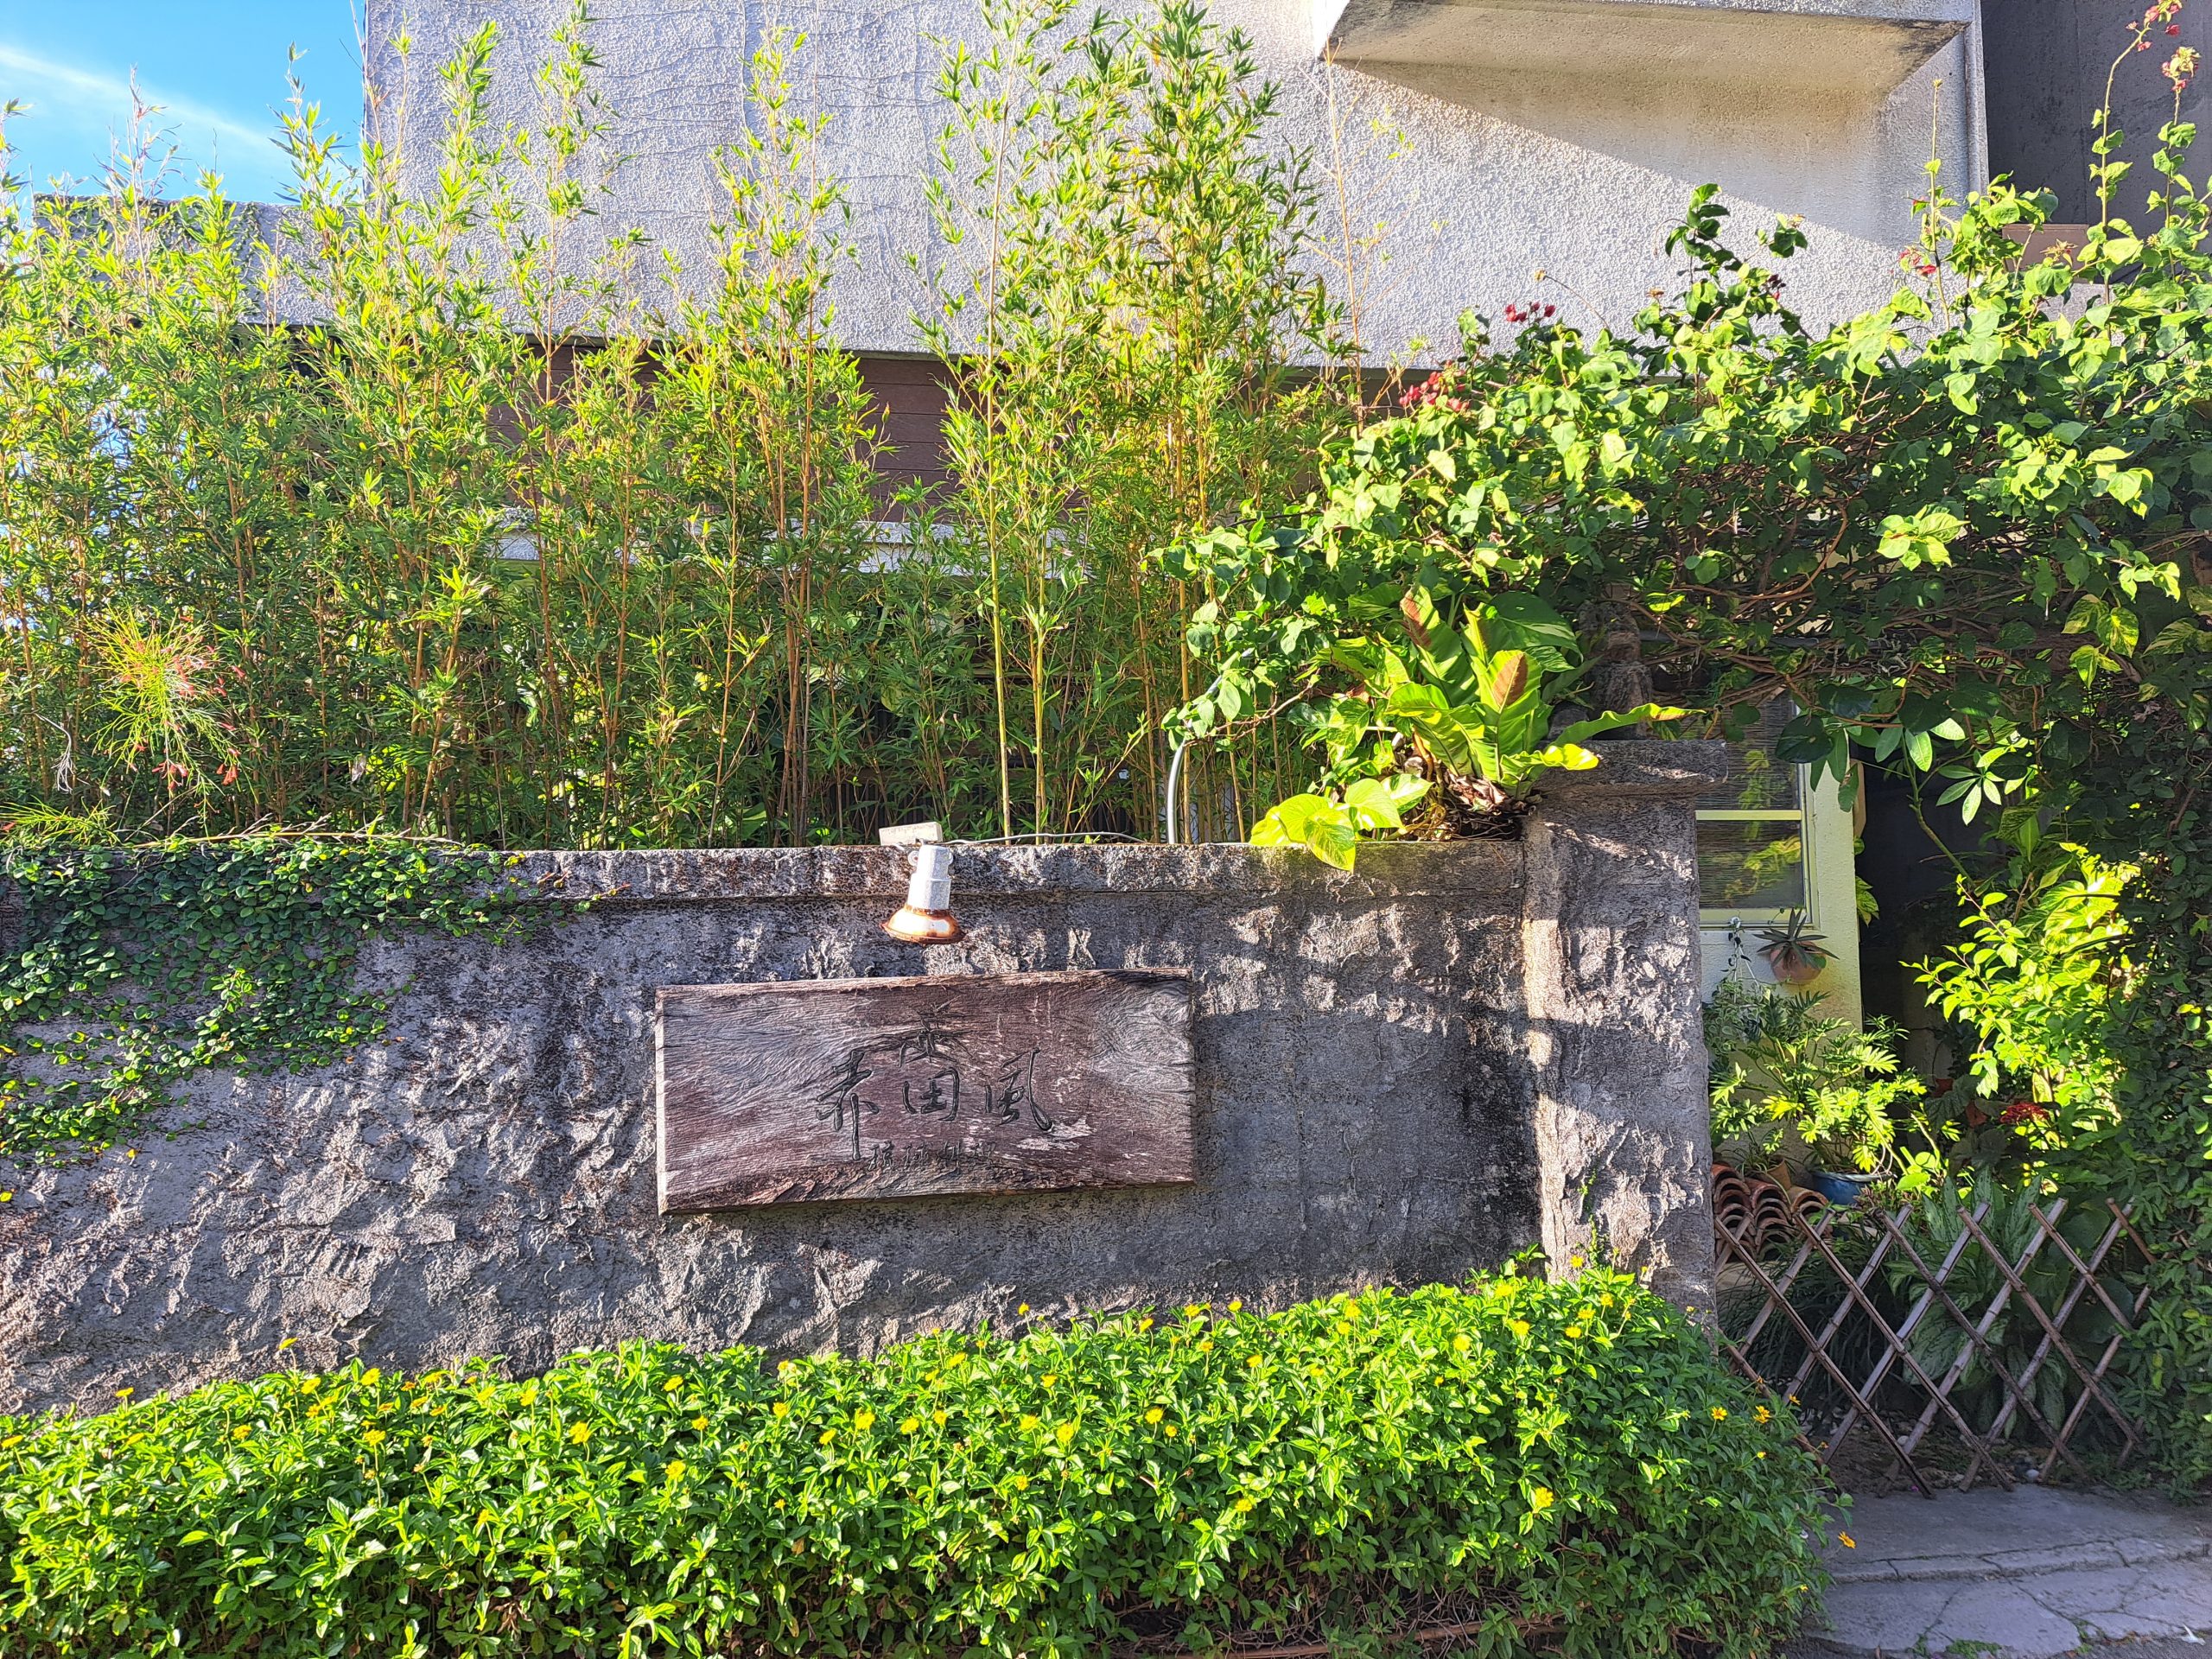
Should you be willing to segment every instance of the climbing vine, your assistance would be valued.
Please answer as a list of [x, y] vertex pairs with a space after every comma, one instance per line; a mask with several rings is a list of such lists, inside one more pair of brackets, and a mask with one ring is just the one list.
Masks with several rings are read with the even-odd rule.
[[142, 1129], [190, 1074], [216, 1065], [255, 1074], [298, 1071], [330, 1063], [385, 1029], [387, 999], [353, 985], [358, 955], [368, 939], [421, 929], [450, 934], [510, 930], [518, 919], [501, 855], [374, 835], [367, 837], [269, 836], [116, 848], [27, 846], [0, 850], [9, 914], [0, 916], [0, 1158], [27, 1165], [93, 1156]]

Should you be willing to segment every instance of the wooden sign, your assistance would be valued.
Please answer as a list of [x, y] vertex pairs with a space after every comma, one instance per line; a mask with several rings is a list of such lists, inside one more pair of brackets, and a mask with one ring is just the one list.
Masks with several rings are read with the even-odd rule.
[[1068, 971], [662, 988], [658, 998], [660, 1205], [666, 1212], [770, 1204], [1192, 1181], [1190, 979], [1184, 971]]

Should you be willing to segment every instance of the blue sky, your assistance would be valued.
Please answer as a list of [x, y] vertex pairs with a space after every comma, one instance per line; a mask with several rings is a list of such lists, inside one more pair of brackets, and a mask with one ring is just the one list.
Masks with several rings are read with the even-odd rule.
[[339, 0], [0, 0], [0, 104], [15, 98], [28, 108], [7, 124], [10, 170], [42, 189], [55, 175], [71, 175], [83, 184], [94, 181], [130, 118], [130, 79], [135, 69], [142, 95], [165, 108], [154, 124], [169, 130], [185, 174], [170, 189], [189, 188], [199, 168], [214, 166], [234, 199], [271, 199], [289, 176], [283, 156], [270, 143], [285, 99], [288, 48], [296, 44], [305, 54], [296, 67], [310, 99], [322, 105], [324, 122], [350, 134], [359, 120], [359, 60], [353, 6]]

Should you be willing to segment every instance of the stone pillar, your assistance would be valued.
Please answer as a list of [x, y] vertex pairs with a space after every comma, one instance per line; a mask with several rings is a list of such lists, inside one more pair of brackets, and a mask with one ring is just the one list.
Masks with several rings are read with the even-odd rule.
[[1701, 1036], [1694, 799], [1726, 778], [1726, 747], [1715, 741], [1630, 741], [1598, 745], [1604, 760], [1591, 772], [1548, 774], [1527, 827], [1523, 932], [1529, 1052], [1533, 1074], [1541, 1224], [1546, 1253], [1556, 1272], [1593, 1256], [1649, 1274], [1656, 1288], [1686, 1307], [1710, 1309], [1713, 1272], [1708, 1186], [1711, 1151], [1706, 1054]]

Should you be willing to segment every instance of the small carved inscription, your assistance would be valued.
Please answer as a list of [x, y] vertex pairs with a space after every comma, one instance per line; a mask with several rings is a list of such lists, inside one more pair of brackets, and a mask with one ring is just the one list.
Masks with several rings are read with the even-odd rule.
[[1130, 969], [667, 987], [657, 997], [660, 1202], [664, 1212], [766, 1204], [1192, 1181], [1190, 989], [1187, 973]]

